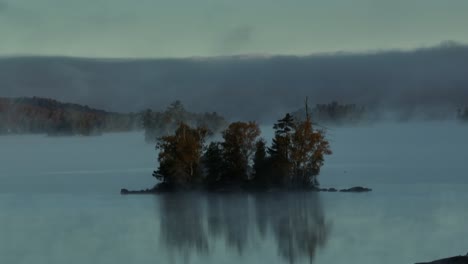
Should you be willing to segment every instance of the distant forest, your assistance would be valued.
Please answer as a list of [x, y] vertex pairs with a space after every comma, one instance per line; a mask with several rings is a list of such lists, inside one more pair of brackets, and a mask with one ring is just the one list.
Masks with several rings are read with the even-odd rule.
[[95, 109], [77, 104], [67, 103], [63, 103], [52, 99], [33, 97], [31, 98], [24, 97], [20, 98], [0, 98], [0, 134], [35, 134], [62, 135], [96, 135], [107, 132], [120, 132], [129, 131], [139, 128], [139, 114], [132, 113], [128, 114], [109, 112]]
[[149, 109], [138, 113], [121, 113], [109, 112], [77, 104], [60, 102], [52, 99], [35, 97], [5, 98], [0, 98], [0, 134], [47, 134], [53, 136], [68, 136], [75, 135], [88, 136], [111, 132], [124, 132], [144, 129], [146, 140], [154, 143], [159, 137], [168, 135], [174, 132], [178, 125], [182, 122], [193, 126], [204, 127], [213, 133], [221, 131], [227, 124], [226, 120], [215, 112], [199, 114], [187, 111], [180, 101], [176, 101], [171, 104], [162, 112], [154, 111]]
[[168, 106], [166, 110], [162, 112], [158, 112], [148, 109], [142, 115], [143, 128], [145, 129], [145, 139], [149, 142], [156, 142], [158, 138], [169, 135], [175, 132], [178, 127], [182, 123], [195, 127], [202, 127], [213, 133], [219, 132], [227, 126], [227, 122], [224, 117], [215, 112], [209, 113], [195, 113], [187, 111], [180, 101], [176, 101]]
[[[354, 104], [341, 104], [335, 101], [328, 104], [318, 104], [310, 110], [313, 122], [317, 123], [332, 124], [355, 124], [361, 122], [367, 121], [371, 121], [370, 114], [368, 110], [365, 107]], [[305, 107], [292, 113], [293, 117], [297, 120], [303, 119], [305, 115]]]
[[[119, 113], [96, 109], [83, 105], [71, 103], [64, 103], [53, 99], [34, 97], [6, 98], [0, 97], [0, 134], [37, 134], [60, 135], [81, 135], [86, 136], [112, 132], [123, 132], [137, 130], [144, 130], [146, 141], [154, 143], [161, 137], [173, 134], [181, 122], [193, 127], [203, 127], [212, 133], [222, 132], [228, 125], [226, 119], [216, 112], [196, 113], [188, 111], [180, 101], [173, 102], [164, 111], [157, 111], [149, 109], [136, 113]], [[381, 113], [376, 109], [370, 110], [366, 107], [353, 104], [341, 104], [335, 101], [327, 104], [318, 104], [309, 110], [311, 118], [314, 123], [340, 125], [358, 124], [378, 120]], [[457, 118], [462, 121], [468, 121], [468, 107], [458, 109]], [[290, 115], [296, 120], [301, 122], [305, 115], [305, 109], [301, 108]]]
[[468, 122], [468, 107], [463, 108], [465, 109], [459, 109], [458, 112], [458, 119], [462, 121]]

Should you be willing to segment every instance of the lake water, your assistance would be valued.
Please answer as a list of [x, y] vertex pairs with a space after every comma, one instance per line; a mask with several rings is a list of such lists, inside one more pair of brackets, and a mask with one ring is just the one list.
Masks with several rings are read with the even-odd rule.
[[0, 136], [0, 263], [247, 263], [411, 263], [466, 253], [468, 249], [468, 127], [449, 122], [439, 123], [427, 122], [419, 124], [396, 123], [350, 128], [333, 128], [328, 131], [334, 154], [328, 158], [319, 179], [323, 187], [347, 187], [362, 185], [374, 188], [373, 192], [364, 194], [342, 193], [269, 193], [255, 195], [185, 194], [172, 194], [153, 196], [120, 196], [119, 188], [138, 189], [150, 187], [155, 183], [151, 175], [156, 159], [154, 146], [144, 143], [142, 133], [114, 134], [88, 138], [50, 138], [43, 136]]

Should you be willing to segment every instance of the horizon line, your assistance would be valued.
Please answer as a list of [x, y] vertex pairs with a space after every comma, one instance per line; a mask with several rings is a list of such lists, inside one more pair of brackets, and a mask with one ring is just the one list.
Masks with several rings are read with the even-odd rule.
[[142, 57], [120, 57], [116, 56], [114, 57], [102, 56], [104, 57], [94, 56], [67, 55], [59, 54], [30, 54], [26, 53], [10, 54], [0, 54], [0, 60], [5, 59], [36, 58], [78, 59], [85, 60], [119, 61], [171, 60], [205, 60], [230, 59], [234, 58], [239, 59], [248, 59], [261, 58], [265, 59], [285, 57], [294, 58], [323, 57], [328, 56], [340, 56], [373, 55], [393, 53], [408, 53], [422, 51], [434, 50], [448, 48], [468, 48], [468, 43], [450, 40], [446, 40], [435, 44], [427, 45], [411, 48], [395, 48], [381, 49], [379, 48], [366, 50], [348, 51], [342, 50], [323, 52], [316, 52], [304, 54], [284, 53], [279, 53], [275, 54], [271, 53], [244, 53], [221, 55], [199, 55], [175, 57], [158, 57], [154, 56]]

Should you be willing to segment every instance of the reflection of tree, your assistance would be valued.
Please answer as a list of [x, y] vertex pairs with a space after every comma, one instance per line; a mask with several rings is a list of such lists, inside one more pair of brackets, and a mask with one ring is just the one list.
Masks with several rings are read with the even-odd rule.
[[204, 228], [203, 205], [203, 201], [199, 195], [191, 194], [169, 194], [159, 196], [160, 204], [160, 238], [163, 244], [166, 245], [169, 250], [174, 250], [177, 254], [184, 253], [187, 258], [194, 249], [198, 253], [204, 254], [208, 253], [208, 238]]
[[224, 241], [228, 249], [233, 250], [240, 255], [250, 248], [250, 245], [259, 244], [273, 238], [278, 248], [277, 254], [290, 263], [297, 263], [307, 260], [312, 263], [317, 251], [326, 244], [330, 227], [326, 220], [318, 194], [307, 192], [302, 193], [267, 193], [251, 195], [241, 194], [217, 194], [201, 195], [189, 194], [172, 194], [157, 196], [161, 203], [159, 214], [161, 218], [161, 240], [168, 249], [179, 255], [183, 253], [187, 258], [191, 253], [210, 254], [209, 250], [219, 240]]
[[309, 262], [312, 263], [316, 254], [317, 249], [324, 246], [329, 232], [329, 225], [326, 223], [323, 211], [318, 196], [310, 193], [297, 193], [293, 194], [284, 194], [276, 201], [264, 205], [270, 210], [274, 210], [271, 215], [266, 215], [267, 219], [265, 222], [269, 222], [272, 227], [274, 235], [277, 241], [279, 254], [291, 263], [294, 263], [303, 258], [308, 258]]
[[238, 254], [242, 254], [248, 243], [249, 235], [249, 220], [248, 195], [224, 194], [219, 195], [212, 195], [208, 197], [208, 218], [209, 220], [208, 225], [210, 233], [213, 236], [219, 237], [225, 240], [226, 245], [230, 248], [237, 250]]

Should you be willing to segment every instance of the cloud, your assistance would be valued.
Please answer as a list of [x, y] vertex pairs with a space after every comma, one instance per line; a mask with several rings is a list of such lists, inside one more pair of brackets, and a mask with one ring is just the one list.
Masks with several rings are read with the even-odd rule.
[[436, 113], [445, 109], [451, 115], [457, 107], [468, 103], [468, 46], [452, 44], [409, 51], [392, 51], [377, 53], [353, 54], [331, 54], [307, 56], [277, 56], [265, 57], [231, 56], [209, 58], [126, 60], [83, 59], [56, 57], [21, 57], [0, 59], [0, 96], [37, 96], [50, 97], [116, 111], [138, 111], [148, 107], [160, 110], [175, 99], [181, 99], [189, 108], [199, 111], [217, 111], [233, 119], [273, 119], [285, 112], [301, 107], [305, 96], [309, 96], [311, 103], [325, 103], [335, 100], [346, 103], [352, 103], [398, 110], [406, 114], [430, 110]]
[[228, 53], [237, 52], [247, 44], [252, 39], [253, 33], [253, 27], [248, 25], [239, 26], [232, 29], [227, 32], [223, 37], [220, 44], [219, 48], [221, 52], [226, 52]]

